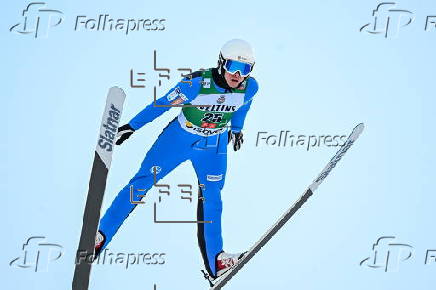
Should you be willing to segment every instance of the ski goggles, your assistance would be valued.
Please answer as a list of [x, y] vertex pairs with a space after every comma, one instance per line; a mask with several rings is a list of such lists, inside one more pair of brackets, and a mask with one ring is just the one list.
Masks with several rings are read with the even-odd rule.
[[224, 64], [224, 69], [228, 72], [232, 74], [234, 74], [237, 72], [239, 72], [242, 77], [245, 77], [249, 75], [252, 70], [253, 66], [253, 64], [246, 63], [229, 59], [227, 59]]

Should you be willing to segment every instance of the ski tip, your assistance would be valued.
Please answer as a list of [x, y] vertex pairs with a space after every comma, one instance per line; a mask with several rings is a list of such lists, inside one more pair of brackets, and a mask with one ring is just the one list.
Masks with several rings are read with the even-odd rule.
[[124, 97], [125, 97], [125, 93], [123, 89], [117, 86], [114, 86], [110, 88], [109, 91], [110, 93], [114, 93], [122, 95]]
[[352, 140], [356, 140], [360, 135], [363, 131], [365, 127], [364, 123], [359, 123], [353, 130], [350, 136], [350, 137]]

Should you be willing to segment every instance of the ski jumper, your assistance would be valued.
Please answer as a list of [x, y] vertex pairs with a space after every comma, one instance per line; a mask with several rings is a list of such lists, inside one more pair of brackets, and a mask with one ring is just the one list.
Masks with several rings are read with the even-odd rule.
[[109, 243], [121, 225], [137, 205], [130, 202], [130, 189], [132, 185], [134, 190], [141, 189], [141, 194], [145, 194], [154, 184], [154, 171], [156, 171], [156, 182], [161, 179], [183, 162], [187, 160], [191, 161], [197, 176], [199, 185], [199, 194], [197, 215], [199, 221], [211, 221], [211, 223], [198, 223], [198, 242], [206, 268], [210, 275], [216, 276], [216, 257], [223, 249], [223, 242], [221, 232], [221, 218], [222, 210], [221, 191], [224, 185], [227, 165], [228, 123], [231, 122], [231, 131], [238, 132], [243, 128], [244, 121], [258, 87], [256, 80], [250, 77], [245, 80], [238, 89], [224, 89], [216, 84], [218, 72], [216, 69], [195, 72], [180, 82], [166, 94], [156, 101], [156, 105], [166, 105], [166, 107], [157, 107], [152, 103], [135, 116], [128, 124], [136, 131], [171, 108], [167, 105], [184, 105], [178, 117], [169, 123], [147, 153], [137, 173], [130, 181], [118, 194], [100, 221], [100, 230], [105, 236], [106, 240], [103, 249]]

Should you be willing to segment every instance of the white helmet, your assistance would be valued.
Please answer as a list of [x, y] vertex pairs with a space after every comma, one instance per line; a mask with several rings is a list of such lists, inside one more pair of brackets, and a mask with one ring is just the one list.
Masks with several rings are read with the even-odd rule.
[[225, 59], [229, 59], [247, 63], [251, 64], [255, 64], [254, 52], [250, 44], [242, 39], [232, 39], [224, 44], [221, 49], [220, 54]]
[[245, 63], [250, 64], [250, 71], [255, 63], [254, 53], [253, 49], [249, 43], [241, 39], [232, 39], [224, 44], [221, 49], [219, 57], [218, 66], [222, 75], [224, 72], [224, 65], [227, 60], [232, 60]]

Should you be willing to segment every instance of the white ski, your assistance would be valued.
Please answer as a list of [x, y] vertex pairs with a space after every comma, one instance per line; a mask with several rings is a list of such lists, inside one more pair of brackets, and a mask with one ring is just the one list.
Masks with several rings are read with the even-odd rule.
[[98, 139], [89, 184], [89, 188], [83, 218], [83, 222], [79, 246], [76, 255], [74, 276], [72, 286], [72, 290], [86, 290], [88, 289], [91, 266], [93, 260], [94, 252], [95, 238], [98, 227], [102, 202], [106, 186], [106, 181], [112, 158], [112, 154], [123, 107], [125, 96], [123, 90], [117, 87], [111, 87], [107, 96], [106, 105], [103, 116]]
[[209, 279], [211, 286], [210, 290], [221, 289], [232, 277], [236, 275], [239, 270], [252, 259], [257, 252], [268, 242], [299, 209], [313, 193], [323, 181], [361, 134], [364, 128], [364, 124], [360, 122], [353, 130], [344, 144], [336, 153], [317, 177], [298, 200], [288, 209], [266, 233], [252, 246], [240, 261], [222, 276], [213, 281], [205, 275], [205, 277]]

